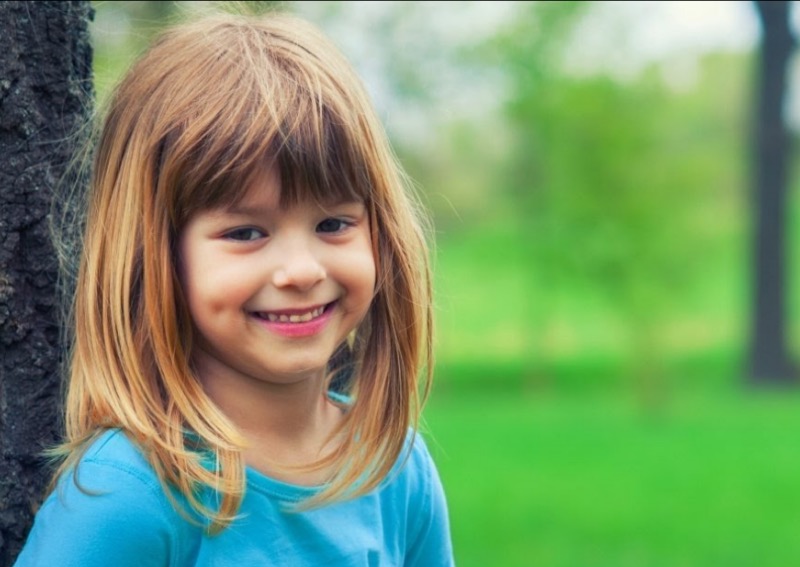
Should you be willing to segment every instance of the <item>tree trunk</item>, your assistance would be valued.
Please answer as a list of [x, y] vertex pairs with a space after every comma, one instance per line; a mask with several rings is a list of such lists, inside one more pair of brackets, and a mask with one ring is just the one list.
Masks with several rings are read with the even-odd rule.
[[755, 1], [762, 25], [762, 39], [758, 69], [755, 114], [754, 163], [754, 278], [752, 322], [750, 352], [750, 379], [757, 384], [787, 384], [795, 381], [795, 371], [788, 348], [786, 308], [786, 255], [785, 251], [786, 201], [790, 139], [783, 113], [787, 82], [787, 67], [794, 45], [789, 25], [790, 1]]
[[57, 297], [57, 261], [49, 232], [49, 215], [55, 188], [62, 181], [79, 137], [76, 128], [86, 123], [93, 100], [90, 47], [88, 24], [93, 12], [89, 1], [0, 1], [0, 567], [11, 566], [23, 543], [51, 472], [41, 457], [42, 449], [60, 439], [60, 366], [63, 349], [59, 329], [59, 303]]

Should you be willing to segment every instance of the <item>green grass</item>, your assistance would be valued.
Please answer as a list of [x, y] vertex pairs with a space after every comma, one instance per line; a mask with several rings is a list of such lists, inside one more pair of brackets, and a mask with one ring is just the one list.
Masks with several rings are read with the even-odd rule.
[[747, 388], [744, 378], [747, 310], [745, 257], [733, 241], [714, 257], [705, 257], [695, 279], [679, 290], [663, 292], [657, 279], [646, 283], [649, 296], [669, 299], [642, 317], [633, 304], [615, 303], [590, 280], [547, 282], [546, 266], [536, 266], [524, 255], [526, 234], [511, 224], [440, 236], [437, 275], [439, 329], [435, 388], [425, 417], [448, 496], [456, 557], [459, 567], [787, 567], [798, 563], [800, 549], [800, 390], [760, 392]]
[[434, 451], [448, 496], [456, 557], [459, 566], [544, 567], [761, 567], [793, 565], [800, 556], [800, 516], [800, 396], [793, 393], [702, 392], [676, 397], [656, 408], [643, 406], [634, 396], [614, 395], [574, 396], [472, 390], [467, 393], [446, 390], [436, 393], [426, 414]]

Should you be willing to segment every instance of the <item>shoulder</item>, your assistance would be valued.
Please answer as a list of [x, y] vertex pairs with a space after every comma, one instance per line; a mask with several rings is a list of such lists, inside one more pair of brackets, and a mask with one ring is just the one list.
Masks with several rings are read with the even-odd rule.
[[169, 557], [175, 557], [180, 538], [178, 533], [186, 530], [185, 522], [174, 509], [155, 472], [138, 449], [121, 431], [113, 430], [103, 434], [90, 445], [74, 469], [64, 474], [35, 517], [34, 525], [19, 560], [18, 566], [57, 564], [87, 567], [98, 565], [169, 565]]
[[394, 474], [388, 479], [387, 490], [394, 499], [401, 498], [406, 506], [405, 515], [407, 519], [406, 565], [421, 566], [451, 566], [453, 562], [448, 510], [444, 491], [438, 471], [423, 434], [417, 431], [409, 431], [405, 449], [399, 460]]
[[80, 478], [84, 469], [105, 470], [116, 473], [123, 473], [121, 478], [135, 479], [147, 485], [160, 486], [157, 475], [140, 450], [129, 438], [124, 432], [118, 429], [107, 430], [89, 446], [76, 467], [74, 472]]
[[92, 496], [96, 496], [94, 506], [120, 506], [129, 507], [134, 512], [141, 506], [157, 509], [167, 509], [169, 501], [158, 476], [137, 446], [121, 430], [115, 429], [104, 433], [89, 446], [76, 466], [60, 479], [56, 491], [56, 496], [60, 498], [77, 497], [77, 492]]
[[404, 447], [395, 465], [383, 483], [381, 491], [384, 497], [404, 501], [411, 518], [419, 518], [420, 513], [428, 510], [437, 503], [439, 499], [443, 498], [443, 491], [438, 472], [425, 439], [421, 433], [413, 430], [409, 430]]
[[406, 476], [408, 481], [416, 483], [425, 483], [429, 482], [430, 475], [436, 473], [436, 466], [429, 450], [428, 445], [422, 433], [416, 430], [410, 429], [407, 435], [404, 447], [399, 457], [393, 472], [394, 476]]

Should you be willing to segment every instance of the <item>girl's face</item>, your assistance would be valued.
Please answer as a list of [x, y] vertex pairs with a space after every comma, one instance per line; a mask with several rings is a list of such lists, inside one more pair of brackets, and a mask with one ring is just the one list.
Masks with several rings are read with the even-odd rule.
[[191, 317], [198, 334], [192, 361], [202, 380], [252, 380], [286, 384], [322, 375], [333, 352], [366, 315], [373, 297], [376, 273], [371, 244], [368, 213], [361, 202], [330, 203], [323, 207], [313, 202], [303, 202], [286, 209], [279, 208], [280, 180], [275, 167], [259, 177], [241, 201], [234, 206], [201, 212], [192, 217], [180, 234], [178, 245], [181, 281]]

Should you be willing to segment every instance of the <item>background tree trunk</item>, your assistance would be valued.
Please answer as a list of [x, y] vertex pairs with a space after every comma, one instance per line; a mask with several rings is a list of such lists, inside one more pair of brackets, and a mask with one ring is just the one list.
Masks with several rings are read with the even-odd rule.
[[41, 450], [58, 439], [60, 428], [60, 391], [59, 366], [64, 347], [60, 342], [56, 255], [49, 234], [49, 217], [54, 189], [64, 176], [78, 140], [75, 128], [86, 122], [93, 98], [90, 45], [88, 24], [93, 12], [89, 1], [0, 2], [0, 566], [11, 566], [22, 545], [51, 472], [41, 458]]
[[756, 384], [794, 383], [796, 377], [788, 346], [786, 308], [786, 256], [785, 252], [786, 202], [790, 137], [783, 113], [784, 102], [787, 88], [787, 67], [794, 45], [789, 25], [790, 1], [756, 1], [755, 6], [762, 22], [762, 39], [756, 83], [754, 170], [754, 278], [752, 323], [750, 351], [750, 378]]

